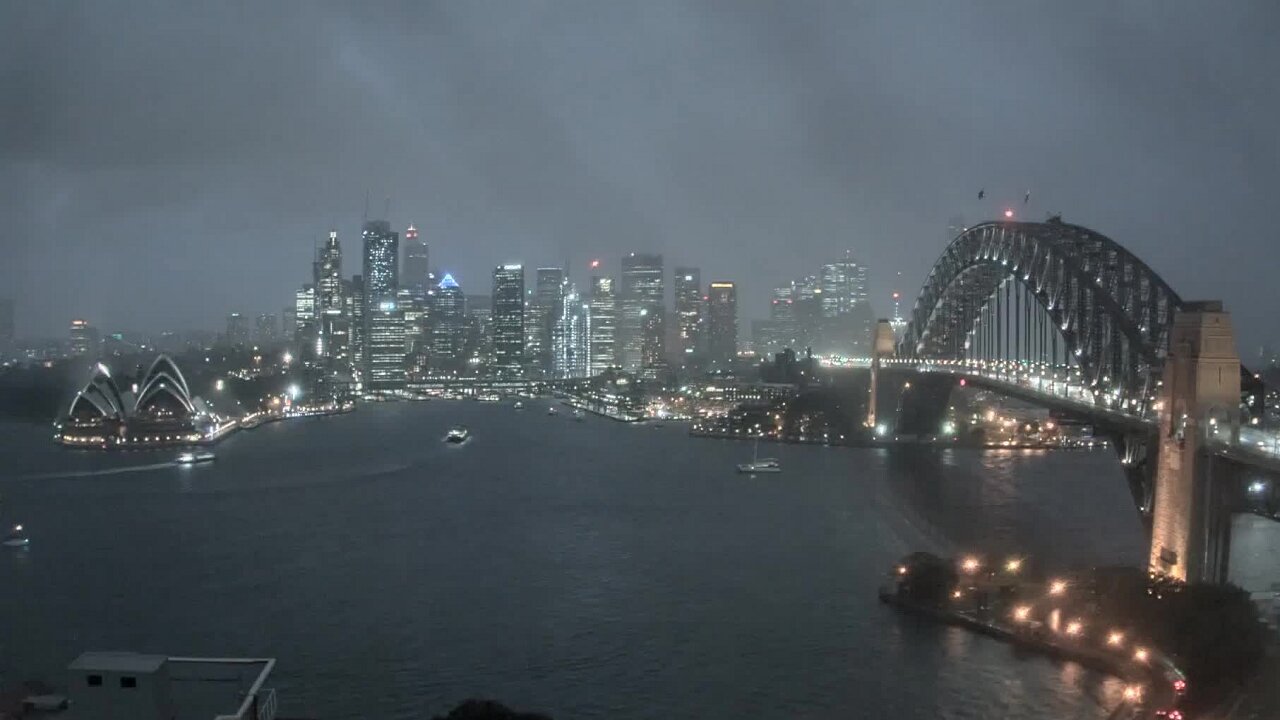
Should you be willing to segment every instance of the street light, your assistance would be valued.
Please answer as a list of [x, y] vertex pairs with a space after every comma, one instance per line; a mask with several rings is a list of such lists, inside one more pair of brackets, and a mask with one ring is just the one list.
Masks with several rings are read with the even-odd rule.
[[1013, 615], [1015, 620], [1019, 622], [1025, 622], [1029, 617], [1031, 608], [1027, 606], [1020, 606], [1015, 609]]
[[967, 573], [972, 573], [977, 571], [981, 565], [980, 560], [976, 557], [970, 556], [963, 559], [961, 567]]
[[1107, 644], [1110, 646], [1117, 647], [1123, 644], [1124, 634], [1118, 631], [1112, 631], [1107, 638]]
[[1022, 560], [1019, 558], [1010, 558], [1005, 565], [1005, 570], [1010, 573], [1015, 573], [1019, 572], [1022, 566]]
[[1049, 589], [1049, 594], [1055, 596], [1060, 596], [1066, 593], [1067, 583], [1065, 580], [1055, 580], [1051, 582]]
[[1081, 635], [1083, 630], [1083, 626], [1081, 622], [1077, 620], [1068, 623], [1065, 632], [1068, 636], [1073, 636], [1073, 637]]
[[1147, 662], [1149, 658], [1149, 652], [1144, 648], [1138, 648], [1135, 650], [1134, 657], [1135, 661], [1143, 663]]

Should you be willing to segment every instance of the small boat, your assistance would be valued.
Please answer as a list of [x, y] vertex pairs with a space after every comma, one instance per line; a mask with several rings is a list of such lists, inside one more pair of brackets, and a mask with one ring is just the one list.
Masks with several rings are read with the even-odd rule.
[[585, 422], [585, 412], [580, 409], [575, 409], [572, 414], [573, 419], [578, 422]]
[[558, 414], [558, 409], [554, 406], [550, 406], [547, 411], [547, 415], [553, 416]]
[[29, 543], [29, 539], [24, 530], [23, 526], [19, 524], [14, 526], [10, 532], [6, 534], [0, 544], [9, 547], [26, 547]]
[[753, 461], [746, 463], [737, 464], [737, 472], [745, 474], [770, 473], [780, 473], [781, 469], [780, 464], [777, 459], [771, 458], [758, 458], [758, 439], [754, 445], [753, 456]]
[[460, 444], [466, 442], [470, 437], [469, 429], [466, 426], [458, 425], [451, 428], [445, 436], [445, 441], [449, 443]]
[[177, 461], [179, 464], [190, 465], [200, 463], [215, 461], [215, 456], [212, 452], [203, 451], [201, 452], [186, 452], [178, 456]]
[[517, 399], [513, 405], [513, 409], [518, 410], [524, 410], [525, 406], [523, 402]]

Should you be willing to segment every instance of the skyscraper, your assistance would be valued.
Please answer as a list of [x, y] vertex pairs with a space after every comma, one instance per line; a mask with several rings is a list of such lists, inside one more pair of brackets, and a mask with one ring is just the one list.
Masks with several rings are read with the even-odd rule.
[[737, 322], [736, 289], [734, 282], [711, 282], [707, 298], [707, 353], [709, 361], [725, 368], [737, 356]]
[[524, 301], [524, 267], [519, 264], [509, 264], [496, 267], [493, 274], [492, 313], [492, 332], [495, 369], [502, 374], [514, 375], [519, 373], [525, 360]]
[[405, 232], [405, 240], [403, 270], [401, 285], [406, 288], [413, 290], [419, 295], [424, 294], [430, 283], [429, 247], [425, 240], [419, 240], [419, 231], [411, 224]]
[[445, 273], [432, 297], [431, 315], [432, 319], [430, 360], [433, 374], [458, 370], [465, 359], [464, 355], [467, 326], [467, 312], [465, 295], [451, 274]]
[[618, 364], [616, 343], [617, 323], [617, 299], [615, 294], [613, 277], [592, 277], [591, 286], [591, 294], [587, 302], [587, 372], [590, 377], [595, 377]]
[[553, 349], [552, 371], [555, 378], [560, 379], [588, 377], [589, 342], [588, 337], [588, 307], [571, 283], [565, 283], [565, 291], [559, 297], [559, 307], [554, 312], [555, 316], [552, 335]]
[[819, 285], [820, 291], [821, 321], [820, 340], [817, 344], [819, 352], [855, 355], [865, 354], [869, 348], [874, 322], [868, 295], [867, 268], [853, 260], [851, 253], [846, 252], [845, 257], [822, 266]]
[[365, 222], [362, 233], [363, 243], [363, 297], [362, 302], [364, 332], [363, 337], [366, 386], [375, 391], [395, 390], [403, 387], [405, 379], [404, 363], [405, 351], [403, 316], [397, 302], [397, 292], [399, 284], [399, 238], [385, 219]]
[[230, 345], [247, 345], [250, 339], [249, 324], [248, 317], [239, 312], [232, 312], [227, 316], [226, 323], [225, 342]]
[[268, 313], [262, 313], [256, 316], [254, 337], [255, 341], [261, 344], [269, 344], [275, 342], [279, 331], [278, 319], [276, 315]]
[[304, 360], [314, 359], [316, 351], [317, 335], [317, 324], [315, 312], [315, 287], [311, 284], [305, 284], [295, 294], [295, 310], [294, 315], [296, 324], [293, 334], [293, 341], [298, 348], [301, 356]]
[[526, 322], [527, 354], [534, 367], [545, 372], [551, 372], [553, 368], [557, 333], [562, 327], [561, 323], [564, 297], [566, 291], [564, 270], [560, 268], [538, 268], [536, 272], [536, 283], [533, 301], [529, 307]]
[[677, 351], [682, 364], [689, 362], [704, 350], [702, 346], [703, 324], [703, 300], [699, 268], [687, 267], [677, 267], [674, 271], [674, 313], [677, 325], [677, 334], [679, 345]]
[[345, 370], [350, 361], [350, 324], [344, 295], [345, 283], [342, 277], [342, 259], [341, 248], [336, 231], [331, 231], [315, 265], [317, 354], [332, 371]]
[[650, 358], [661, 358], [663, 346], [661, 316], [665, 313], [663, 275], [663, 257], [659, 254], [642, 254], [632, 253], [622, 259], [622, 271], [619, 304], [618, 340], [621, 345], [619, 358], [622, 368], [630, 372], [638, 371], [646, 360], [646, 355]]
[[98, 330], [89, 324], [88, 320], [80, 319], [73, 319], [70, 324], [69, 337], [69, 346], [70, 354], [74, 356], [94, 358], [98, 357], [100, 346], [100, 336]]
[[359, 368], [363, 373], [365, 353], [365, 341], [364, 284], [362, 275], [354, 275], [346, 287], [345, 300], [346, 314], [350, 322], [350, 332], [349, 336], [351, 363], [354, 368]]

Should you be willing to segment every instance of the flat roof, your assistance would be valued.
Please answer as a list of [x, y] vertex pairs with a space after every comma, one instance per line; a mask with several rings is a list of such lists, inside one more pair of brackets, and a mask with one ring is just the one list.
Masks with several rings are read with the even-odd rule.
[[129, 672], [146, 673], [158, 671], [167, 662], [167, 656], [142, 654], [133, 652], [111, 651], [91, 651], [83, 653], [68, 666], [70, 670], [98, 670], [108, 672]]

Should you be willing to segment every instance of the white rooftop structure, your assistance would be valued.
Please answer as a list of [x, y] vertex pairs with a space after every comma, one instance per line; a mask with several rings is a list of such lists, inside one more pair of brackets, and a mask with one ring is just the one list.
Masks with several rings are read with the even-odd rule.
[[85, 652], [68, 666], [70, 706], [67, 717], [75, 720], [274, 720], [276, 708], [275, 691], [263, 686], [275, 664], [274, 659], [173, 657], [125, 652]]

